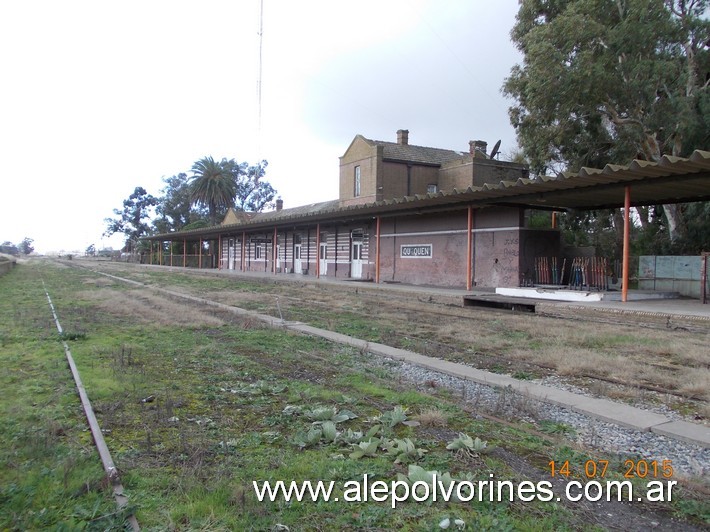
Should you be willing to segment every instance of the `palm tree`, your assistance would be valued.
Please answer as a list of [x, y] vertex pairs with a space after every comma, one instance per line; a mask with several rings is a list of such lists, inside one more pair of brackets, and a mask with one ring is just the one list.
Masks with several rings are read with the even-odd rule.
[[211, 225], [217, 225], [217, 213], [233, 206], [236, 193], [236, 185], [231, 168], [230, 161], [224, 159], [220, 162], [215, 161], [212, 156], [207, 156], [194, 163], [191, 170], [193, 174], [190, 184], [192, 202], [207, 206]]

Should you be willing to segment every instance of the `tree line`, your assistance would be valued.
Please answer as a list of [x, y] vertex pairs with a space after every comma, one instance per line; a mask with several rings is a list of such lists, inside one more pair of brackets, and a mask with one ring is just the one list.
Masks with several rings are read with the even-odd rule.
[[14, 245], [11, 241], [6, 241], [0, 244], [0, 253], [11, 255], [30, 255], [34, 250], [34, 245], [33, 247], [34, 239], [26, 237], [19, 243]]
[[121, 233], [126, 237], [123, 251], [132, 253], [140, 250], [140, 239], [144, 236], [198, 228], [219, 224], [230, 208], [247, 212], [259, 212], [273, 205], [277, 191], [264, 179], [268, 163], [265, 159], [255, 165], [224, 158], [218, 161], [209, 155], [192, 164], [191, 175], [181, 173], [163, 179], [165, 184], [160, 196], [152, 196], [140, 185], [124, 200], [122, 209], [114, 209], [115, 218], [105, 218], [106, 227], [105, 236]]

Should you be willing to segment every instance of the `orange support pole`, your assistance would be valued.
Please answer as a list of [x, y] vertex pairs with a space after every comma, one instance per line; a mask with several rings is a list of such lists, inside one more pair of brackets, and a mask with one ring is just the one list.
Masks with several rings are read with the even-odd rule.
[[162, 265], [162, 251], [163, 243], [162, 240], [159, 244], [158, 257], [159, 255], [159, 265], [163, 266]]
[[272, 254], [273, 272], [275, 276], [277, 273], [277, 237], [278, 237], [276, 228], [274, 228], [274, 234], [272, 244]]
[[466, 288], [469, 292], [472, 288], [472, 266], [473, 244], [473, 208], [469, 204], [468, 209], [467, 234], [467, 245], [466, 284]]
[[627, 302], [628, 295], [629, 275], [629, 251], [630, 229], [630, 186], [626, 185], [625, 188], [624, 211], [624, 222], [623, 245], [622, 279], [622, 302]]
[[376, 218], [376, 245], [375, 268], [375, 282], [379, 284], [380, 282], [380, 253], [381, 225], [381, 219], [378, 215]]
[[320, 224], [317, 224], [316, 233], [316, 265], [315, 263], [316, 278], [320, 278]]
[[199, 241], [198, 258], [198, 269], [202, 269], [202, 241], [201, 237]]
[[183, 242], [183, 267], [186, 267], [187, 265], [186, 261], [187, 251], [187, 241], [184, 237]]
[[222, 270], [222, 240], [221, 235], [218, 235], [218, 249], [217, 253], [218, 253], [217, 259], [218, 263], [218, 270]]
[[551, 226], [553, 229], [557, 229], [557, 214], [556, 212], [552, 212], [551, 219]]
[[150, 263], [152, 266], [153, 262], [153, 242], [151, 239], [150, 244]]
[[172, 268], [173, 264], [173, 241], [170, 241], [170, 265]]
[[247, 233], [243, 232], [241, 246], [241, 271], [245, 271], [246, 263], [246, 234]]

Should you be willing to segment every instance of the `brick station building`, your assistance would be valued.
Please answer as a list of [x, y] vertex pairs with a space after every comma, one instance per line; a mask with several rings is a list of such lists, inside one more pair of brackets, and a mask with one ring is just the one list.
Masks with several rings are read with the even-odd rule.
[[[466, 152], [410, 145], [407, 130], [398, 130], [395, 142], [371, 140], [357, 134], [340, 160], [339, 199], [285, 209], [280, 199], [274, 212], [251, 213], [229, 211], [221, 225], [148, 237], [152, 247], [149, 262], [155, 264], [271, 273], [275, 275], [300, 275], [463, 288], [480, 287], [516, 287], [533, 275], [535, 257], [560, 256], [560, 231], [554, 227], [536, 228], [527, 226], [530, 210], [590, 209], [669, 202], [692, 201], [710, 197], [710, 153], [695, 151], [690, 159], [664, 157], [660, 163], [637, 161], [628, 166], [609, 165], [603, 169], [583, 169], [579, 172], [530, 180], [527, 166], [490, 158], [485, 141], [470, 141]], [[205, 242], [211, 242], [215, 255], [205, 254]], [[636, 200], [630, 201], [630, 188], [634, 188]], [[192, 245], [198, 253], [186, 253]]]

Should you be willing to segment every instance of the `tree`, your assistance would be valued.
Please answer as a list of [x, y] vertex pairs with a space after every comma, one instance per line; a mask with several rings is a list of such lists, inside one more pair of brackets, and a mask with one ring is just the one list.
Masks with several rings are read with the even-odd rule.
[[0, 246], [0, 253], [2, 253], [12, 255], [18, 255], [19, 251], [17, 247], [13, 243], [9, 241], [4, 241]]
[[273, 201], [277, 193], [270, 183], [263, 180], [268, 162], [263, 159], [259, 164], [252, 166], [247, 166], [246, 162], [238, 166], [235, 161], [231, 160], [230, 164], [237, 186], [235, 205], [238, 210], [253, 212], [261, 212], [264, 208], [273, 206]]
[[[708, 90], [710, 23], [705, 16], [710, 0], [522, 0], [511, 37], [524, 56], [522, 65], [515, 65], [502, 90], [516, 102], [510, 109], [510, 116], [520, 144], [536, 173], [588, 166], [601, 167], [608, 163], [625, 163], [633, 157], [656, 162], [664, 155], [686, 156], [695, 149], [707, 149], [710, 144], [710, 97]], [[686, 232], [682, 206], [666, 204], [663, 208], [671, 241], [682, 239]]]
[[224, 159], [220, 162], [215, 161], [212, 156], [207, 156], [194, 163], [192, 167], [193, 175], [190, 182], [192, 202], [204, 206], [208, 209], [210, 225], [218, 224], [218, 216], [224, 214], [228, 208], [233, 206], [236, 193], [236, 183], [232, 171], [231, 165]]
[[140, 238], [150, 233], [150, 227], [147, 222], [151, 214], [150, 210], [157, 205], [157, 199], [151, 195], [142, 187], [136, 187], [134, 191], [127, 199], [123, 201], [123, 210], [118, 209], [114, 209], [114, 213], [119, 217], [114, 219], [109, 218], [105, 218], [106, 228], [104, 236], [110, 236], [116, 233], [123, 233], [126, 238], [124, 249], [127, 252], [133, 253], [137, 251], [137, 245]]
[[34, 240], [26, 236], [21, 243], [17, 246], [19, 251], [25, 255], [30, 255], [34, 250], [33, 244]]
[[92, 256], [90, 257], [96, 256], [97, 252], [96, 249], [95, 244], [92, 244], [88, 246], [85, 251], [85, 256]]
[[162, 179], [166, 185], [161, 191], [163, 195], [159, 198], [156, 210], [158, 217], [153, 224], [158, 233], [164, 233], [181, 230], [198, 221], [207, 218], [207, 209], [193, 207], [192, 195], [188, 176], [184, 173], [180, 173], [171, 177]]
[[256, 165], [251, 166], [245, 162], [239, 163], [234, 159], [223, 159], [218, 163], [210, 156], [197, 161], [192, 168], [193, 176], [190, 182], [192, 202], [207, 207], [209, 214], [209, 221], [211, 225], [217, 224], [220, 217], [224, 216], [228, 208], [232, 207], [242, 211], [258, 212], [273, 205], [273, 201], [277, 193], [271, 184], [263, 180], [268, 163], [265, 159]]

